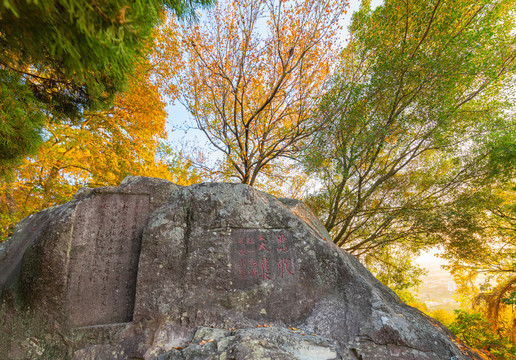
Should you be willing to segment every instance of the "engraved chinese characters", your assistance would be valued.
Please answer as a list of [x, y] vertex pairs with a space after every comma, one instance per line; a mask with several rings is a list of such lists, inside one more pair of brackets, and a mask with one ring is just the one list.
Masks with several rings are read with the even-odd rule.
[[90, 200], [87, 206], [79, 206], [76, 211], [70, 260], [68, 299], [70, 318], [73, 327], [126, 322], [132, 320], [135, 299], [136, 281], [142, 234], [149, 212], [149, 197], [145, 195], [115, 194], [103, 194]]
[[233, 281], [238, 287], [242, 287], [267, 281], [272, 282], [285, 281], [296, 276], [295, 261], [295, 250], [292, 243], [292, 237], [289, 231], [281, 230], [266, 230], [244, 229], [237, 229], [232, 231], [231, 240], [231, 260], [233, 276]]

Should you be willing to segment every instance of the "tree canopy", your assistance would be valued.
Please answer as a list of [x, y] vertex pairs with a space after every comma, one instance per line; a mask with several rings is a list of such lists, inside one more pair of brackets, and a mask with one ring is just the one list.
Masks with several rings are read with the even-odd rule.
[[64, 118], [79, 120], [87, 110], [105, 109], [112, 105], [116, 93], [124, 89], [136, 63], [144, 56], [143, 48], [153, 29], [163, 17], [162, 12], [167, 8], [180, 16], [192, 16], [195, 7], [209, 4], [212, 0], [154, 0], [150, 1], [130, 0], [113, 0], [100, 2], [83, 0], [63, 1], [53, 0], [31, 1], [27, 0], [17, 1], [5, 0], [0, 5], [0, 79], [2, 83], [0, 98], [0, 117], [2, 121], [0, 128], [0, 168], [5, 171], [12, 162], [37, 149], [43, 135], [43, 126], [46, 121], [55, 122]]
[[[307, 154], [307, 169], [317, 175], [324, 186], [308, 200], [322, 217], [336, 244], [357, 255], [364, 261], [396, 267], [404, 264], [398, 256], [441, 241], [442, 237], [430, 235], [439, 232], [439, 223], [432, 218], [455, 199], [474, 189], [480, 178], [485, 178], [489, 172], [489, 157], [494, 143], [514, 132], [514, 123], [507, 114], [512, 102], [507, 101], [508, 87], [514, 73], [516, 62], [513, 9], [515, 4], [513, 0], [472, 2], [466, 1], [406, 1], [388, 0], [372, 11], [367, 1], [354, 16], [350, 29], [351, 40], [343, 52], [329, 90], [321, 100], [318, 116], [324, 127], [316, 136], [314, 145]], [[406, 272], [410, 267], [401, 266], [401, 272]]]
[[482, 191], [474, 192], [467, 197], [456, 202], [454, 207], [450, 207], [449, 212], [442, 215], [441, 220], [445, 223], [444, 227], [448, 241], [446, 245], [446, 255], [450, 262], [449, 268], [454, 276], [456, 282], [459, 286], [458, 292], [466, 306], [471, 306], [485, 310], [486, 319], [495, 329], [501, 321], [503, 312], [508, 310], [516, 299], [516, 184], [513, 180], [501, 186], [492, 186]]
[[182, 101], [213, 146], [224, 154], [223, 165], [218, 169], [228, 177], [253, 186], [256, 182], [260, 173], [267, 173], [278, 158], [295, 156], [313, 130], [310, 115], [317, 97], [322, 94], [324, 81], [331, 68], [336, 52], [338, 21], [348, 5], [344, 2], [331, 0], [267, 1], [235, 0], [221, 2], [207, 14], [203, 23], [183, 28], [181, 33], [184, 56], [184, 67], [176, 82], [180, 88]]

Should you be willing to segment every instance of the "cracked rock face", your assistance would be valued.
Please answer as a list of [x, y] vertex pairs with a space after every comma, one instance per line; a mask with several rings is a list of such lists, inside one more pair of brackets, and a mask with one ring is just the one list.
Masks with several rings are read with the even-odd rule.
[[160, 179], [129, 177], [118, 187], [80, 190], [69, 203], [42, 211], [20, 222], [11, 238], [0, 246], [0, 358], [15, 359], [315, 359], [379, 359], [456, 360], [477, 358], [476, 354], [463, 346], [440, 324], [401, 302], [395, 294], [376, 280], [354, 257], [336, 247], [322, 225], [309, 209], [297, 201], [278, 199], [244, 185], [226, 184], [203, 184], [181, 187]]

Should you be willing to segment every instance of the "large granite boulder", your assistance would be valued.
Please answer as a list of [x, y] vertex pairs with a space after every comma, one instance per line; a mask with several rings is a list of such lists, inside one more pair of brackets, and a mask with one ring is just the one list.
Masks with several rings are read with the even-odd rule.
[[129, 177], [117, 188], [80, 189], [71, 202], [35, 214], [20, 222], [11, 238], [0, 246], [0, 359], [15, 359], [379, 359], [457, 360], [476, 358], [475, 354], [463, 346], [440, 324], [401, 302], [395, 294], [376, 280], [354, 257], [335, 246], [319, 220], [301, 203], [291, 200], [281, 200], [245, 185], [225, 184], [203, 184], [181, 187], [160, 179]]

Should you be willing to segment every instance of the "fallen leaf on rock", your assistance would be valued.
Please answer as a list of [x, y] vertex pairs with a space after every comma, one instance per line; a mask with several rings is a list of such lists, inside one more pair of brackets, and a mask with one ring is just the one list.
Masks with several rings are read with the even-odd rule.
[[214, 340], [215, 339], [211, 338], [207, 340], [202, 340], [200, 343], [200, 345], [205, 345], [207, 343], [214, 341]]

